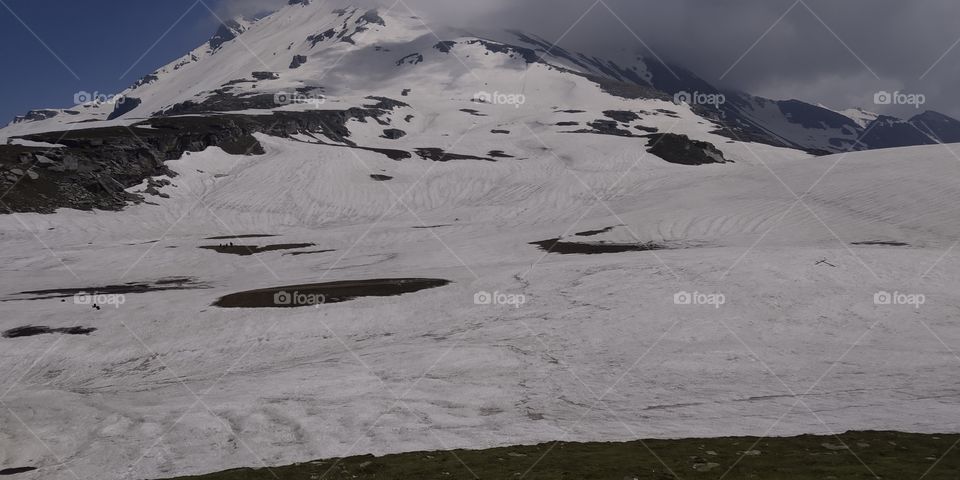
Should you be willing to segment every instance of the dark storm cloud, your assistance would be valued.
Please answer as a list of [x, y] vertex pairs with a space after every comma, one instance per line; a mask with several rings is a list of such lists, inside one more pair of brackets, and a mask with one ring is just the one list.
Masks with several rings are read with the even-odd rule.
[[[955, 0], [800, 0], [602, 0], [409, 0], [381, 0], [380, 5], [406, 15], [409, 9], [431, 21], [481, 32], [496, 29], [516, 29], [536, 33], [550, 41], [558, 40], [567, 49], [597, 52], [626, 49], [684, 66], [710, 82], [776, 98], [798, 98], [839, 108], [855, 106], [904, 115], [912, 114], [914, 108], [874, 106], [873, 94], [880, 90], [926, 94], [928, 107], [960, 117], [960, 96], [953, 91], [960, 83], [960, 47], [940, 58], [960, 37], [960, 3]], [[287, 3], [283, 0], [235, 1], [260, 7]], [[374, 2], [351, 2], [368, 5]]]

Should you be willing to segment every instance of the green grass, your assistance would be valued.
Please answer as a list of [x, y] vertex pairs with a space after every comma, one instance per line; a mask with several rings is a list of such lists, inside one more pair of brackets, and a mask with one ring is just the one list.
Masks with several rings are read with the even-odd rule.
[[952, 448], [960, 439], [960, 435], [930, 435], [889, 432], [850, 432], [836, 436], [804, 436], [788, 438], [730, 438], [638, 441], [619, 443], [555, 443], [476, 450], [420, 452], [375, 457], [370, 455], [316, 461], [268, 469], [238, 469], [194, 477], [181, 477], [180, 480], [318, 480], [410, 479], [469, 480], [474, 479], [575, 480], [648, 480], [696, 479], [823, 480], [827, 479], [960, 480], [960, 448]]

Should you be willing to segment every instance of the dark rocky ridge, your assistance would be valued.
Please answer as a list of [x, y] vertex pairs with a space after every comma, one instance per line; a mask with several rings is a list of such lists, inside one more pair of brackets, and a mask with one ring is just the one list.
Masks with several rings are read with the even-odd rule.
[[[0, 144], [0, 188], [7, 192], [0, 204], [0, 213], [23, 212], [51, 213], [59, 208], [119, 210], [130, 202], [143, 201], [142, 197], [123, 191], [151, 177], [175, 175], [165, 166], [164, 161], [179, 159], [185, 152], [198, 152], [210, 147], [218, 147], [233, 155], [259, 155], [264, 151], [252, 134], [259, 133], [286, 138], [291, 135], [305, 132], [325, 137], [334, 142], [358, 148], [350, 139], [346, 124], [350, 119], [365, 122], [371, 119], [378, 120], [389, 111], [377, 108], [351, 108], [346, 110], [315, 110], [299, 112], [274, 112], [269, 115], [221, 115], [156, 118], [127, 127], [108, 127], [27, 135], [24, 139], [63, 145], [67, 148], [48, 149]], [[410, 158], [409, 152], [368, 148], [394, 159]], [[386, 105], [388, 99], [378, 99], [376, 106]]]

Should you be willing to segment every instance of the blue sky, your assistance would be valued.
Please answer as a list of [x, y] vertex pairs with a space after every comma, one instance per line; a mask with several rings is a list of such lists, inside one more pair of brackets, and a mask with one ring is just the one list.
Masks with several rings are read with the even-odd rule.
[[[198, 46], [212, 35], [218, 23], [216, 16], [198, 0], [0, 0], [0, 114], [0, 125], [4, 125], [15, 116], [33, 108], [72, 106], [74, 93], [81, 91], [113, 93], [123, 90], [137, 79]], [[203, 0], [210, 8], [219, 13], [219, 0]]]

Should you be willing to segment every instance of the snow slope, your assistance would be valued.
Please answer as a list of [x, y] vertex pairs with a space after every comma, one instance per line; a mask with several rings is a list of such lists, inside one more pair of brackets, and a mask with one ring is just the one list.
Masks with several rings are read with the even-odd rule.
[[[262, 157], [229, 156], [213, 149], [170, 163], [180, 175], [162, 191], [171, 197], [116, 213], [63, 211], [54, 215], [2, 216], [4, 329], [32, 325], [96, 327], [91, 336], [42, 336], [2, 340], [3, 425], [2, 464], [40, 466], [23, 478], [154, 477], [343, 455], [568, 440], [755, 434], [780, 435], [877, 428], [930, 432], [959, 430], [953, 375], [956, 371], [958, 264], [948, 250], [957, 238], [956, 159], [940, 146], [812, 158], [787, 150], [743, 144], [726, 145], [736, 164], [684, 168], [636, 154], [635, 140], [606, 137], [600, 143], [534, 126], [524, 141], [545, 147], [521, 160], [433, 162], [417, 159], [396, 162], [374, 153], [260, 137], [268, 152]], [[450, 279], [451, 286], [400, 296], [301, 309], [228, 310], [209, 306], [218, 296], [254, 288], [323, 281], [404, 276]], [[94, 309], [55, 299], [27, 301], [18, 291], [156, 280], [175, 276], [194, 277], [210, 289], [130, 294], [120, 308]], [[546, 255], [528, 242], [613, 226], [606, 241], [662, 241], [668, 250], [602, 255]], [[255, 233], [281, 235], [242, 242], [257, 244], [310, 242], [333, 252], [291, 256], [282, 251], [241, 258], [200, 249], [208, 236]], [[873, 294], [880, 290], [923, 293], [928, 301], [920, 307], [874, 305]], [[527, 302], [518, 308], [473, 304], [479, 291], [525, 294]], [[679, 291], [724, 293], [722, 308], [673, 304]], [[899, 240], [910, 247], [854, 246], [851, 242]], [[390, 182], [372, 182], [371, 172], [394, 176]], [[806, 195], [801, 206], [787, 188]]]

